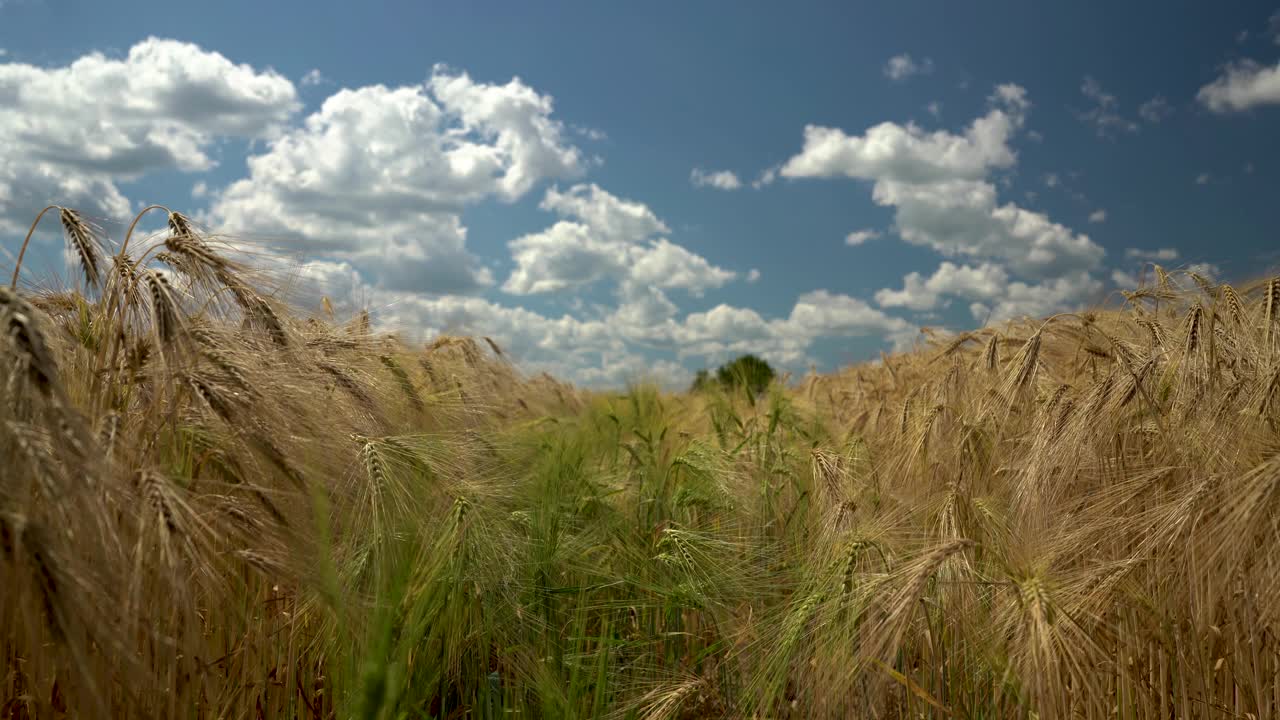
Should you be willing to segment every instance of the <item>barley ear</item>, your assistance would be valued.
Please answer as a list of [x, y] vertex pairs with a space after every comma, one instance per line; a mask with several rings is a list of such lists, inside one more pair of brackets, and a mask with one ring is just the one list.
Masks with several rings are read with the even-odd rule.
[[101, 289], [101, 280], [102, 252], [96, 229], [89, 225], [76, 211], [66, 208], [60, 208], [60, 217], [68, 243], [76, 253], [88, 284], [95, 289]]
[[177, 303], [173, 296], [172, 290], [166, 278], [155, 270], [147, 269], [144, 276], [150, 292], [153, 326], [162, 350], [168, 352], [177, 334], [180, 322]]

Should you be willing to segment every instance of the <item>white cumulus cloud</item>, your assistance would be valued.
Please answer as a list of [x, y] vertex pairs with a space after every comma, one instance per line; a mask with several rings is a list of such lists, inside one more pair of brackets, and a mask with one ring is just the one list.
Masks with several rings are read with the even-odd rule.
[[44, 67], [15, 62], [0, 62], [0, 143], [5, 159], [0, 165], [0, 231], [12, 231], [30, 221], [37, 209], [51, 203], [70, 205], [93, 215], [120, 218], [129, 214], [132, 206], [118, 185], [149, 173], [166, 171], [199, 172], [218, 164], [208, 150], [222, 137], [259, 138], [274, 136], [299, 108], [296, 89], [288, 79], [272, 71], [234, 63], [219, 53], [203, 50], [197, 45], [152, 37], [137, 43], [121, 58], [89, 53], [64, 66]]
[[1111, 278], [1114, 285], [1121, 289], [1130, 289], [1137, 288], [1139, 284], [1138, 278], [1130, 272], [1117, 269], [1112, 271]]
[[616, 283], [626, 292], [643, 287], [682, 289], [694, 294], [722, 286], [734, 278], [735, 273], [713, 265], [703, 257], [660, 236], [669, 232], [667, 226], [644, 204], [616, 197], [595, 185], [576, 185], [564, 193], [553, 186], [540, 206], [566, 218], [541, 231], [517, 238], [509, 244], [516, 267], [502, 287], [506, 292], [519, 295], [545, 293], [589, 286], [606, 279]]
[[849, 233], [845, 239], [845, 244], [849, 246], [858, 246], [863, 244], [870, 240], [876, 239], [881, 237], [881, 232], [873, 229], [861, 229]]
[[810, 125], [804, 129], [804, 144], [801, 152], [787, 161], [779, 171], [785, 177], [845, 177], [868, 180], [916, 183], [958, 179], [981, 179], [992, 169], [1012, 166], [1016, 160], [1016, 154], [1008, 144], [1010, 137], [1021, 124], [1029, 104], [1022, 89], [1015, 86], [1002, 86], [994, 97], [995, 107], [985, 115], [977, 119], [960, 135], [941, 130], [928, 132], [913, 124], [901, 125], [891, 122], [883, 122], [868, 129], [861, 135], [849, 135], [841, 129]]
[[309, 71], [301, 78], [300, 83], [303, 87], [316, 86], [329, 82], [328, 78], [326, 78], [320, 70], [314, 68]]
[[929, 74], [933, 72], [934, 64], [930, 58], [926, 57], [918, 61], [909, 54], [904, 53], [891, 57], [886, 63], [883, 69], [884, 75], [894, 81], [901, 81], [915, 75]]
[[[688, 382], [687, 360], [710, 366], [749, 351], [781, 366], [794, 366], [809, 360], [808, 351], [819, 338], [860, 337], [887, 338], [897, 347], [905, 347], [918, 335], [918, 328], [902, 319], [891, 317], [855, 298], [822, 290], [802, 294], [785, 317], [766, 318], [753, 309], [720, 304], [708, 310], [679, 317], [675, 307], [657, 291], [637, 293], [617, 308], [597, 317], [547, 316], [522, 307], [505, 306], [484, 298], [452, 295], [440, 296], [362, 288], [375, 310], [375, 318], [382, 327], [402, 331], [409, 339], [426, 340], [442, 333], [488, 335], [497, 341], [527, 372], [543, 371], [590, 386], [616, 386], [654, 371], [675, 385]], [[314, 274], [333, 278], [334, 289], [350, 288], [347, 267], [319, 267]]]
[[993, 322], [1024, 317], [1039, 318], [1061, 311], [1086, 306], [1099, 300], [1104, 284], [1088, 273], [1076, 272], [1034, 284], [1018, 281], [1011, 282], [1000, 297], [991, 303], [975, 302], [969, 308], [975, 320]]
[[1160, 262], [1170, 262], [1179, 259], [1179, 251], [1175, 248], [1161, 248], [1152, 250], [1136, 248], [1127, 248], [1125, 251], [1125, 258], [1133, 260]]
[[706, 171], [700, 168], [694, 168], [691, 172], [690, 180], [695, 187], [709, 187], [721, 190], [736, 190], [742, 188], [742, 183], [736, 174], [730, 171], [723, 170], [719, 171]]
[[351, 261], [368, 274], [371, 283], [389, 288], [468, 293], [492, 283], [491, 275], [466, 248], [466, 230], [459, 217], [463, 206], [491, 197], [512, 202], [544, 179], [577, 176], [585, 170], [581, 151], [566, 141], [561, 123], [552, 118], [552, 99], [515, 79], [501, 85], [474, 82], [469, 76], [438, 66], [425, 84], [393, 88], [380, 85], [338, 90], [301, 124], [272, 141], [266, 152], [248, 157], [249, 176], [222, 189], [210, 209], [210, 222], [225, 230], [268, 237], [301, 251]]
[[950, 262], [943, 262], [931, 277], [926, 278], [916, 271], [904, 276], [904, 286], [901, 290], [881, 289], [875, 295], [876, 302], [882, 307], [904, 307], [912, 310], [923, 311], [937, 308], [944, 295], [975, 301], [988, 301], [1005, 293], [1010, 278], [1003, 267], [990, 263], [984, 263], [978, 266], [959, 266]]
[[[883, 307], [898, 307], [921, 312], [947, 305], [952, 297], [969, 301], [976, 316], [1003, 318], [1085, 301], [1100, 285], [1091, 273], [1099, 267], [1106, 252], [1093, 240], [1039, 213], [1000, 200], [991, 174], [1013, 166], [1018, 158], [1011, 141], [1024, 124], [1030, 104], [1022, 87], [1002, 84], [990, 97], [990, 109], [959, 133], [943, 131], [927, 132], [911, 124], [881, 123], [856, 136], [839, 129], [807, 126], [802, 151], [781, 166], [784, 177], [847, 177], [872, 182], [872, 201], [895, 210], [894, 229], [904, 241], [933, 249], [945, 257], [973, 259], [977, 264], [945, 260], [929, 278], [915, 271], [904, 277], [902, 289], [882, 288], [874, 298]], [[1044, 178], [1050, 187], [1060, 182], [1054, 174]]]
[[987, 182], [966, 180], [925, 184], [878, 182], [872, 197], [878, 204], [896, 207], [896, 223], [900, 237], [909, 243], [929, 247], [948, 257], [964, 256], [1000, 260], [1017, 273], [1034, 277], [1051, 277], [1065, 272], [1094, 269], [1101, 261], [1106, 251], [1088, 237], [1050, 220], [1045, 214], [1025, 209], [1012, 203], [998, 204], [995, 186]]
[[1249, 59], [1226, 66], [1224, 73], [1198, 91], [1197, 100], [1212, 111], [1218, 113], [1247, 110], [1261, 105], [1280, 104], [1280, 61], [1273, 66], [1265, 66]]
[[991, 170], [1013, 166], [1017, 156], [1010, 144], [1013, 134], [1021, 127], [1030, 104], [1022, 87], [1002, 84], [991, 97], [992, 108], [959, 135], [943, 131], [927, 133], [915, 127], [885, 122], [868, 129], [864, 134], [851, 136], [838, 129], [807, 126], [802, 151], [784, 164], [781, 174], [791, 177], [848, 177], [874, 181], [872, 196], [875, 203], [896, 208], [896, 227], [901, 238], [913, 244], [928, 246], [947, 256], [966, 256], [1003, 260], [1018, 272], [1039, 277], [1097, 266], [1105, 251], [1085, 235], [1075, 233], [1044, 215], [1010, 204], [998, 204], [995, 186], [986, 180]]

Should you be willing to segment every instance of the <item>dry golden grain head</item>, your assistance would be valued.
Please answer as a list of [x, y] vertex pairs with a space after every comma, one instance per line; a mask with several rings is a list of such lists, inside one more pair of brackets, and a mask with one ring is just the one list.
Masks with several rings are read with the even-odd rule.
[[21, 373], [36, 389], [39, 393], [47, 398], [60, 391], [58, 384], [58, 368], [46, 342], [44, 333], [38, 322], [35, 308], [16, 292], [7, 287], [0, 287], [0, 329], [4, 334], [0, 339], [0, 352], [9, 359], [10, 366], [21, 367], [25, 372]]
[[221, 270], [216, 274], [240, 307], [244, 315], [244, 324], [250, 329], [264, 331], [275, 344], [285, 348], [290, 344], [283, 320], [267, 299], [263, 297], [228, 270]]
[[1273, 335], [1273, 327], [1277, 319], [1277, 313], [1280, 309], [1280, 276], [1270, 279], [1266, 284], [1263, 302], [1263, 314], [1266, 340], [1270, 340]]
[[354, 436], [353, 438], [361, 447], [361, 458], [365, 466], [371, 489], [376, 495], [388, 486], [386, 463], [381, 453], [380, 443], [376, 439]]
[[497, 343], [491, 338], [487, 336], [483, 336], [483, 340], [487, 343], [496, 356], [504, 359], [505, 355]]
[[167, 221], [169, 228], [173, 236], [192, 237], [197, 236], [190, 221], [185, 215], [179, 212], [170, 212]]
[[1228, 311], [1230, 316], [1237, 326], [1244, 325], [1246, 316], [1243, 302], [1235, 289], [1230, 285], [1225, 284], [1221, 286], [1223, 298], [1228, 307]]
[[1188, 272], [1188, 274], [1203, 293], [1210, 298], [1217, 298], [1217, 286], [1209, 279], [1195, 272]]
[[1155, 264], [1153, 268], [1157, 278], [1157, 287], [1161, 290], [1170, 291], [1171, 284], [1169, 276], [1167, 272], [1162, 266]]
[[47, 628], [58, 642], [67, 640], [70, 620], [67, 610], [67, 594], [75, 591], [63, 571], [63, 564], [48, 541], [48, 533], [40, 526], [25, 517], [0, 512], [0, 542], [4, 545], [5, 555], [17, 556], [19, 547], [23, 551], [21, 561], [28, 566]]
[[228, 280], [235, 281], [233, 266], [196, 235], [188, 234], [172, 234], [163, 241], [167, 252], [155, 256], [160, 260], [188, 278], [193, 283], [211, 291], [216, 290], [218, 286], [226, 284]]
[[425, 409], [425, 405], [416, 387], [400, 363], [393, 356], [384, 354], [378, 357], [384, 366], [389, 370], [412, 408], [417, 412], [421, 412]]
[[964, 345], [968, 342], [973, 339], [972, 333], [961, 333], [952, 338], [939, 354], [935, 358], [935, 359], [952, 355]]
[[[260, 421], [255, 421], [248, 427], [241, 430], [241, 435], [249, 445], [260, 453], [292, 483], [297, 490], [305, 490], [307, 486], [306, 474], [282, 444], [277, 440], [275, 431], [271, 428], [267, 427]], [[283, 523], [283, 516], [278, 519]]]
[[144, 273], [144, 278], [150, 293], [153, 325], [162, 350], [168, 350], [178, 334], [181, 323], [179, 307], [168, 281], [163, 274], [148, 268]]
[[229, 352], [224, 351], [217, 345], [203, 341], [199, 352], [206, 358], [238, 389], [252, 398], [258, 398], [261, 393], [249, 377], [247, 368]]
[[337, 385], [343, 389], [368, 410], [372, 413], [377, 413], [377, 406], [373, 397], [359, 380], [352, 373], [332, 362], [323, 360], [317, 363], [317, 367], [333, 379]]
[[1159, 348], [1165, 346], [1165, 339], [1163, 327], [1157, 322], [1144, 318], [1135, 318], [1136, 323], [1147, 330], [1150, 336], [1153, 346]]
[[201, 373], [187, 373], [184, 378], [195, 396], [210, 410], [225, 422], [232, 424], [236, 423], [237, 408], [239, 404], [236, 400], [233, 392], [223, 387], [214, 379]]
[[1198, 348], [1201, 341], [1202, 325], [1204, 312], [1202, 307], [1198, 303], [1189, 311], [1185, 321], [1186, 338], [1184, 348], [1184, 353], [1190, 355]]
[[105, 454], [109, 456], [113, 454], [123, 421], [122, 415], [117, 412], [111, 411], [104, 416], [101, 421], [98, 432], [98, 440]]
[[171, 493], [170, 481], [158, 472], [151, 470], [139, 470], [135, 478], [135, 484], [149, 512], [153, 512], [157, 520], [157, 525], [166, 539], [183, 535], [183, 529], [180, 525], [181, 521], [174, 508]]
[[905, 436], [908, 431], [908, 422], [910, 414], [911, 405], [917, 395], [922, 391], [918, 385], [904, 400], [900, 418], [900, 426], [899, 431], [901, 435]]
[[993, 333], [986, 346], [983, 356], [983, 366], [990, 372], [994, 372], [998, 369], [999, 361], [999, 344], [1000, 338], [999, 334]]
[[101, 283], [102, 250], [99, 238], [100, 233], [88, 223], [75, 210], [60, 208], [60, 217], [68, 243], [76, 253], [87, 282], [91, 288], [99, 288]]
[[1039, 358], [1042, 342], [1042, 329], [1038, 329], [1026, 342], [1015, 359], [1017, 363], [1017, 372], [1012, 381], [1014, 389], [1026, 387], [1034, 376], [1039, 362]]
[[1066, 383], [1061, 383], [1055, 389], [1048, 402], [1046, 408], [1050, 411], [1054, 410], [1071, 389], [1071, 385]]

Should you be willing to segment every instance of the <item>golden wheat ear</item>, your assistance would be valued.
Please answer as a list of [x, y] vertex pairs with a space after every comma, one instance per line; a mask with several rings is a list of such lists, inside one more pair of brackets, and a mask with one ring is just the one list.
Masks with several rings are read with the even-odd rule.
[[150, 293], [153, 327], [162, 350], [168, 350], [178, 335], [181, 322], [179, 307], [168, 281], [165, 276], [154, 270], [146, 269], [143, 274]]
[[76, 253], [88, 284], [95, 289], [101, 289], [102, 250], [98, 230], [85, 221], [77, 211], [66, 208], [60, 208], [60, 217], [68, 243]]
[[179, 212], [170, 212], [167, 219], [167, 223], [170, 230], [174, 235], [183, 236], [194, 236], [195, 232], [189, 219], [183, 214]]
[[58, 383], [58, 370], [53, 356], [48, 349], [43, 331], [37, 323], [34, 307], [17, 293], [8, 288], [0, 287], [0, 332], [4, 332], [0, 338], [7, 338], [7, 342], [0, 343], [0, 357], [7, 357], [14, 366], [25, 369], [25, 378], [47, 399], [60, 390]]

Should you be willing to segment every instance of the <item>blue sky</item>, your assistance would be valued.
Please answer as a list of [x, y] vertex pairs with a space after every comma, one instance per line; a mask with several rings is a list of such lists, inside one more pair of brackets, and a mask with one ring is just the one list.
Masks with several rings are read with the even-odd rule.
[[[147, 202], [188, 210], [211, 228], [283, 252], [304, 281], [348, 309], [366, 304], [383, 325], [418, 338], [445, 331], [495, 336], [531, 369], [545, 369], [584, 383], [609, 386], [643, 373], [682, 383], [693, 370], [753, 350], [790, 369], [829, 369], [910, 344], [921, 324], [958, 329], [1088, 305], [1133, 282], [1146, 261], [1234, 280], [1260, 275], [1273, 267], [1280, 155], [1280, 7], [1273, 3], [487, 3], [175, 3], [0, 0], [0, 232], [10, 250], [36, 209], [51, 201], [81, 208], [107, 226]], [[61, 269], [59, 245], [51, 234], [34, 250], [33, 271]]]

